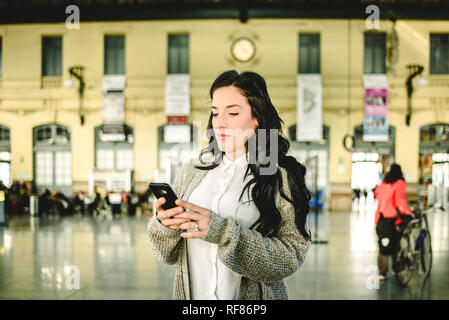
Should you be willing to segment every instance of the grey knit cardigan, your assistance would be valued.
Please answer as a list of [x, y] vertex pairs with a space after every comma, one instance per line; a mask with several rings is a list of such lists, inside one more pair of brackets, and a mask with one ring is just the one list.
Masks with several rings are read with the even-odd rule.
[[[276, 236], [270, 237], [263, 236], [257, 229], [257, 223], [252, 229], [242, 225], [230, 217], [224, 218], [213, 212], [208, 230], [203, 240], [213, 243], [218, 244], [218, 257], [224, 265], [242, 276], [239, 288], [238, 299], [251, 300], [265, 300], [288, 299], [288, 294], [285, 278], [291, 275], [300, 268], [304, 261], [310, 244], [298, 231], [295, 222], [294, 208], [288, 201], [281, 197], [277, 190], [275, 200], [282, 217], [279, 231]], [[177, 264], [173, 292], [173, 299], [178, 300], [191, 299], [190, 292], [189, 273], [187, 253], [187, 240], [179, 236], [182, 231], [169, 229], [161, 224], [154, 214], [150, 219], [147, 228], [153, 252], [158, 260], [167, 264]], [[200, 164], [198, 160], [191, 160], [180, 168], [172, 186], [174, 191], [179, 198], [187, 201], [191, 193], [209, 170], [203, 170], [193, 167]], [[286, 172], [284, 168], [279, 167], [282, 175], [284, 192], [291, 199]]]

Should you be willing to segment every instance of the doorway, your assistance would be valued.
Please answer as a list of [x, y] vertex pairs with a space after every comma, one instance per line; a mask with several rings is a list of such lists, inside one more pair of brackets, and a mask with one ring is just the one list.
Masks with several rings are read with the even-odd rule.
[[354, 151], [352, 155], [351, 186], [353, 194], [352, 210], [356, 212], [373, 212], [376, 207], [376, 202], [374, 198], [374, 188], [382, 181], [390, 166], [394, 163], [395, 147], [395, 127], [389, 126], [388, 132], [389, 136], [387, 141], [377, 142], [363, 140], [363, 124], [354, 128]]

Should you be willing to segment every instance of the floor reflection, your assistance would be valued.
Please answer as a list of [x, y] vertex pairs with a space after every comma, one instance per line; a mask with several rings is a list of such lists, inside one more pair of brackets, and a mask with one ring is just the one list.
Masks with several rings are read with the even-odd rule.
[[[9, 221], [9, 225], [0, 227], [0, 299], [171, 299], [175, 266], [169, 266], [157, 262], [151, 251], [151, 246], [146, 234], [147, 216], [131, 218], [125, 217], [110, 219], [75, 216], [63, 218], [53, 217], [40, 218], [16, 217]], [[313, 244], [301, 269], [287, 279], [290, 299], [449, 299], [449, 280], [447, 276], [449, 265], [448, 213], [435, 211], [428, 214], [434, 252], [432, 273], [426, 282], [418, 278], [413, 280], [408, 288], [401, 289], [391, 276], [377, 287], [370, 284], [373, 269], [377, 264], [377, 241], [374, 228], [374, 210], [363, 210], [351, 212], [322, 212], [309, 216], [309, 226], [316, 239], [329, 241], [327, 243]]]

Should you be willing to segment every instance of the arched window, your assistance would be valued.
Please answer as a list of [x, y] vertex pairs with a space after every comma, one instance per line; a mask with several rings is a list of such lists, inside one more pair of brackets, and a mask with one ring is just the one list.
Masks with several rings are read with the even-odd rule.
[[34, 176], [34, 180], [38, 189], [46, 187], [51, 190], [60, 190], [66, 195], [71, 196], [72, 190], [72, 166], [71, 143], [71, 134], [70, 129], [66, 126], [58, 124], [46, 124], [33, 128], [33, 134]]
[[115, 131], [111, 128], [100, 125], [95, 128], [95, 168], [100, 169], [128, 169], [132, 170], [134, 167], [134, 135], [132, 127], [125, 125], [119, 130]]
[[10, 130], [7, 126], [0, 125], [0, 181], [2, 181], [4, 185], [8, 187], [12, 184], [11, 167], [10, 139]]

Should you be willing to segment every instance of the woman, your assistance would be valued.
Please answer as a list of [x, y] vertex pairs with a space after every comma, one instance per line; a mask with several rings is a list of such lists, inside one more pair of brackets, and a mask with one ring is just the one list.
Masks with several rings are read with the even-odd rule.
[[[306, 221], [310, 197], [304, 181], [305, 168], [292, 157], [286, 155], [290, 143], [282, 136], [280, 119], [269, 97], [264, 79], [256, 73], [248, 72], [240, 74], [233, 70], [222, 73], [213, 83], [210, 92], [212, 104], [208, 125], [209, 145], [200, 153], [199, 161], [190, 161], [180, 169], [176, 176], [173, 188], [179, 198], [176, 202], [177, 207], [167, 210], [162, 209], [165, 198], [157, 199], [154, 204], [156, 212], [148, 224], [148, 233], [152, 243], [153, 251], [160, 261], [169, 264], [177, 264], [173, 297], [177, 299], [288, 299], [288, 293], [284, 279], [294, 273], [303, 263], [310, 244], [310, 235]], [[263, 136], [265, 143], [260, 143], [260, 129], [276, 129], [275, 140], [272, 135]], [[269, 163], [259, 163], [260, 153], [268, 155]], [[274, 173], [267, 174], [262, 171], [274, 165]], [[213, 154], [208, 162], [202, 157], [206, 154]]]
[[376, 232], [378, 236], [378, 241], [379, 249], [378, 260], [379, 276], [380, 280], [385, 280], [387, 275], [389, 264], [389, 256], [393, 255], [393, 270], [398, 272], [394, 257], [398, 249], [398, 241], [401, 235], [397, 230], [396, 226], [402, 222], [400, 215], [413, 215], [407, 204], [406, 197], [406, 185], [400, 165], [394, 163], [381, 184], [374, 190], [374, 195], [378, 202], [377, 210], [375, 216]]

